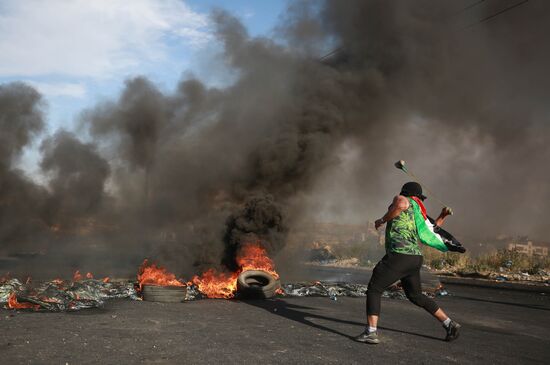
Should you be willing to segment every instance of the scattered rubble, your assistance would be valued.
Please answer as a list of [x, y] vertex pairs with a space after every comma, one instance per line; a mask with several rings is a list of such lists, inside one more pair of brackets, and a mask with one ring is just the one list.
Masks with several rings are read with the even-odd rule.
[[[365, 297], [367, 292], [367, 284], [359, 284], [336, 282], [317, 282], [315, 283], [290, 283], [282, 285], [283, 295], [286, 296], [319, 296], [328, 297], [334, 300], [338, 297], [346, 296], [347, 297]], [[392, 286], [383, 293], [383, 297], [395, 299], [406, 299], [406, 296], [399, 284]], [[441, 287], [432, 291], [425, 291], [422, 293], [430, 297], [450, 295], [447, 291]]]
[[[112, 299], [127, 298], [134, 300], [140, 300], [140, 289], [144, 283], [143, 280], [134, 281], [126, 280], [94, 279], [92, 274], [88, 273], [85, 278], [77, 271], [72, 280], [65, 280], [57, 279], [41, 282], [34, 282], [29, 279], [24, 283], [17, 279], [6, 277], [0, 278], [0, 304], [10, 309], [26, 309], [38, 311], [60, 312], [102, 307], [105, 301]], [[273, 292], [269, 296], [286, 296], [293, 297], [316, 296], [327, 297], [335, 301], [340, 297], [365, 297], [367, 292], [367, 285], [341, 282], [308, 282], [288, 283], [280, 286], [278, 281], [274, 276], [274, 285]], [[199, 300], [209, 297], [208, 293], [202, 292], [199, 285], [192, 281], [187, 283], [181, 279], [178, 284], [185, 287], [185, 301]], [[406, 299], [405, 295], [398, 283], [382, 294], [385, 298]], [[424, 293], [432, 297], [438, 295], [448, 295], [439, 282], [424, 286], [429, 289]], [[160, 273], [163, 279], [167, 275], [162, 268], [150, 267], [156, 269], [155, 275]], [[140, 270], [139, 279], [143, 279], [144, 270]]]
[[186, 296], [185, 300], [188, 301], [204, 299], [206, 299], [206, 296], [202, 294], [199, 290], [197, 285], [190, 283], [192, 284], [188, 284], [187, 289]]
[[[0, 303], [11, 309], [29, 309], [37, 311], [49, 311], [53, 312], [74, 311], [84, 309], [101, 307], [107, 299], [128, 298], [132, 300], [141, 300], [136, 289], [136, 283], [129, 281], [117, 281], [105, 282], [101, 280], [89, 279], [78, 281], [68, 281], [56, 280], [40, 283], [36, 285], [21, 283], [17, 278], [0, 282]], [[310, 296], [327, 297], [332, 300], [337, 301], [339, 297], [365, 297], [368, 285], [338, 282], [301, 282], [283, 284], [278, 292], [277, 296], [301, 297]], [[205, 295], [201, 293], [195, 284], [190, 283], [187, 287], [185, 301], [191, 301], [205, 299]], [[395, 299], [407, 299], [399, 285], [395, 285], [383, 293], [383, 297]], [[430, 297], [450, 295], [445, 289], [441, 288], [434, 291], [423, 292]]]
[[530, 274], [525, 272], [515, 273], [508, 273], [504, 272], [494, 273], [488, 273], [488, 279], [500, 281], [526, 282], [533, 283], [550, 283], [550, 273], [545, 271], [541, 270], [535, 274]]
[[0, 303], [5, 303], [7, 308], [18, 309], [33, 309], [39, 311], [51, 311], [55, 312], [64, 311], [72, 311], [89, 308], [94, 308], [101, 307], [107, 299], [128, 298], [135, 300], [141, 300], [138, 296], [133, 282], [125, 281], [116, 281], [106, 282], [102, 280], [91, 279], [87, 279], [80, 281], [65, 281], [58, 279], [40, 283], [36, 285], [32, 283], [23, 284], [17, 279], [10, 279], [0, 283]]
[[499, 282], [517, 282], [540, 283], [550, 283], [550, 273], [540, 269], [537, 273], [517, 272], [511, 272], [504, 267], [500, 267], [498, 271], [495, 272], [491, 271], [487, 272], [453, 271], [445, 270], [431, 271], [435, 274], [440, 275], [469, 278], [474, 278], [498, 281]]

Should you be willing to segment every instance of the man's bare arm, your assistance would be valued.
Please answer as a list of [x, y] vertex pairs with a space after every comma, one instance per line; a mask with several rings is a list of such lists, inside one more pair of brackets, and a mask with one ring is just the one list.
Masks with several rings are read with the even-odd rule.
[[394, 198], [394, 199], [386, 214], [380, 219], [376, 220], [375, 225], [376, 230], [383, 224], [397, 217], [402, 212], [409, 208], [410, 204], [407, 198], [403, 196], [399, 195]]

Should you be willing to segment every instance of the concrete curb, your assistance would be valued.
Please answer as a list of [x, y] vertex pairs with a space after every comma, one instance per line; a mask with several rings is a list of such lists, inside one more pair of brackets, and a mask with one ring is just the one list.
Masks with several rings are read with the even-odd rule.
[[483, 279], [471, 278], [467, 278], [443, 276], [439, 275], [438, 277], [441, 283], [446, 284], [475, 286], [480, 287], [500, 289], [524, 291], [544, 293], [550, 293], [550, 285], [542, 283], [530, 284], [526, 283], [506, 282], [500, 282]]

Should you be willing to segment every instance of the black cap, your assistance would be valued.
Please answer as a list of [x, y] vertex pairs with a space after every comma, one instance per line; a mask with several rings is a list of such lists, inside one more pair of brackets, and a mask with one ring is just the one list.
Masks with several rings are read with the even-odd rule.
[[407, 182], [407, 183], [403, 185], [400, 195], [402, 195], [408, 197], [415, 196], [421, 199], [422, 200], [426, 199], [426, 196], [422, 194], [422, 188], [420, 184], [416, 182]]

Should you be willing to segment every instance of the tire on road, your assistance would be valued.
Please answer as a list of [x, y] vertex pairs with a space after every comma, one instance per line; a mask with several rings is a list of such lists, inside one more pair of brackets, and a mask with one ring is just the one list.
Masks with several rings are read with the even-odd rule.
[[246, 299], [265, 299], [273, 297], [280, 287], [280, 281], [266, 271], [258, 270], [250, 270], [242, 272], [238, 277], [237, 282], [237, 291], [238, 297]]
[[187, 286], [167, 286], [147, 285], [143, 285], [142, 292], [143, 300], [147, 301], [160, 302], [171, 303], [184, 302], [186, 295]]

